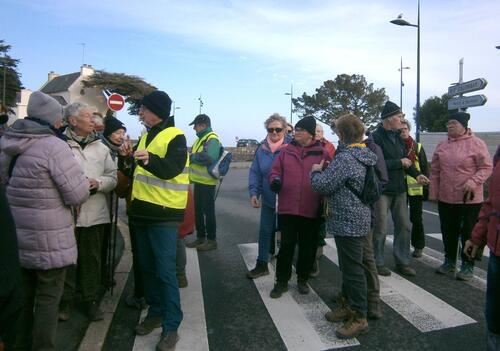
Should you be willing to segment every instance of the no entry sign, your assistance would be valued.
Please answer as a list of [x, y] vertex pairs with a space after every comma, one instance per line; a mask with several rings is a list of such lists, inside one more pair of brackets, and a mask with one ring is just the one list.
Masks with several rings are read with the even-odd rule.
[[117, 111], [121, 110], [124, 106], [125, 102], [124, 97], [119, 94], [113, 93], [108, 97], [107, 102], [108, 107], [113, 111]]

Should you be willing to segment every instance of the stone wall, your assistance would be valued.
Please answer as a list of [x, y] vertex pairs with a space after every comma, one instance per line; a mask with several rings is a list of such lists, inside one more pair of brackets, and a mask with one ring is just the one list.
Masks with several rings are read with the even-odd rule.
[[232, 153], [233, 157], [233, 161], [238, 162], [247, 161], [251, 161], [253, 160], [256, 149], [256, 147], [225, 147], [226, 150]]

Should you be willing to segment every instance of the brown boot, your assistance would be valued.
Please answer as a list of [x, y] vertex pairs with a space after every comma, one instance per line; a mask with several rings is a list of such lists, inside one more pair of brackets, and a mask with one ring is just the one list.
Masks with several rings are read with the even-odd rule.
[[325, 315], [325, 319], [330, 322], [333, 323], [341, 322], [345, 321], [349, 319], [353, 312], [346, 304], [342, 304], [337, 308], [326, 313]]
[[376, 301], [368, 301], [368, 308], [367, 317], [370, 319], [378, 319], [382, 318], [383, 315], [381, 303], [380, 299]]
[[184, 245], [188, 248], [195, 248], [204, 243], [205, 242], [205, 238], [197, 238], [197, 239]]
[[358, 312], [354, 311], [351, 316], [336, 332], [337, 337], [341, 339], [349, 339], [357, 337], [359, 335], [364, 333], [368, 331], [368, 323], [366, 317], [362, 315]]
[[186, 276], [185, 274], [183, 275], [177, 275], [178, 287], [180, 288], [184, 288], [188, 286], [188, 281]]
[[196, 247], [197, 251], [208, 251], [217, 249], [217, 244], [216, 240], [209, 240], [211, 239], [207, 240], [203, 243], [200, 245], [199, 245]]
[[161, 327], [162, 323], [162, 316], [146, 316], [144, 320], [135, 327], [135, 331], [137, 335], [145, 335], [149, 334], [155, 329]]
[[177, 331], [169, 331], [161, 334], [160, 340], [157, 345], [156, 347], [156, 351], [171, 351], [175, 350], [176, 343], [178, 342], [179, 338]]

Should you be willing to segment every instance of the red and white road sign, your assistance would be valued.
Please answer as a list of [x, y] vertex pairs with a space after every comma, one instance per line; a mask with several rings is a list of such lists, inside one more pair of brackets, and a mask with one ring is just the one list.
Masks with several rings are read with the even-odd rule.
[[117, 111], [121, 110], [124, 106], [125, 105], [125, 101], [123, 97], [120, 94], [114, 93], [108, 97], [107, 102], [108, 107], [113, 111]]

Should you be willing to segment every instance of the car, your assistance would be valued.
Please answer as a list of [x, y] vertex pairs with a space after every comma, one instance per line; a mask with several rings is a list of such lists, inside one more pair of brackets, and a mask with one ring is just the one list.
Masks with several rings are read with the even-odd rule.
[[259, 145], [260, 144], [257, 140], [253, 139], [241, 139], [237, 141], [237, 147], [255, 147]]

